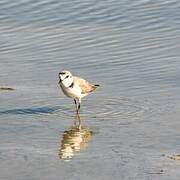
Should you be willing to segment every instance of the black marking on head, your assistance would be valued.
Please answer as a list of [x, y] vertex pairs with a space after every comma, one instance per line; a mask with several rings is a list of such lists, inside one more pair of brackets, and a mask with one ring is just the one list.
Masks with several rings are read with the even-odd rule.
[[60, 72], [59, 75], [63, 75], [67, 73], [64, 72]]

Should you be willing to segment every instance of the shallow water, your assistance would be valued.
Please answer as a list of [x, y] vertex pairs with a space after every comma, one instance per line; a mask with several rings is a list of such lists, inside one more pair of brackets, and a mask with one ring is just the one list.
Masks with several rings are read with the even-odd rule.
[[[99, 180], [119, 179], [176, 180], [180, 179], [179, 162], [168, 158], [162, 154], [170, 155], [179, 153], [180, 145], [179, 123], [180, 93], [180, 59], [180, 2], [176, 0], [158, 1], [141, 0], [127, 1], [123, 0], [97, 1], [75, 1], [39, 0], [19, 1], [1, 0], [0, 8], [0, 87], [10, 87], [16, 89], [12, 91], [0, 91], [0, 179], [12, 180], [57, 179], [91, 179], [95, 178]], [[63, 69], [71, 70], [75, 74], [83, 77], [91, 82], [99, 83], [101, 87], [94, 93], [83, 99], [80, 116], [81, 120], [80, 128], [75, 115], [73, 101], [64, 96], [58, 86], [58, 72]]]

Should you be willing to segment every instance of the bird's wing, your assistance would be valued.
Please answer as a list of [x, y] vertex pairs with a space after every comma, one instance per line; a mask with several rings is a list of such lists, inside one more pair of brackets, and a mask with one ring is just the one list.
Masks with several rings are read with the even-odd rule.
[[96, 86], [92, 85], [87, 81], [79, 77], [75, 76], [74, 77], [74, 82], [78, 84], [82, 90], [82, 94], [90, 93], [91, 92], [97, 88]]

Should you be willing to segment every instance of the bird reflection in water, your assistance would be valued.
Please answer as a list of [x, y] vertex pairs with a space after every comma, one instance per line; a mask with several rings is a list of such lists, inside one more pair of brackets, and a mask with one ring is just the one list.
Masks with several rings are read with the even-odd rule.
[[88, 141], [90, 141], [92, 137], [93, 132], [86, 127], [84, 127], [81, 125], [81, 121], [79, 116], [77, 113], [75, 120], [75, 124], [68, 130], [64, 131], [59, 152], [59, 155], [60, 159], [66, 160], [70, 160], [75, 154], [76, 153], [87, 148], [88, 146]]

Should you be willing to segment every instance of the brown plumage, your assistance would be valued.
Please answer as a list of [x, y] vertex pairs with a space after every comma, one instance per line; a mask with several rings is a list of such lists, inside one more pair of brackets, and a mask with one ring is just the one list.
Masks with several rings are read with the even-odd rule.
[[75, 76], [73, 77], [75, 82], [79, 85], [82, 90], [82, 94], [87, 94], [93, 91], [98, 87], [99, 87], [99, 85], [91, 84], [87, 81], [79, 77]]

